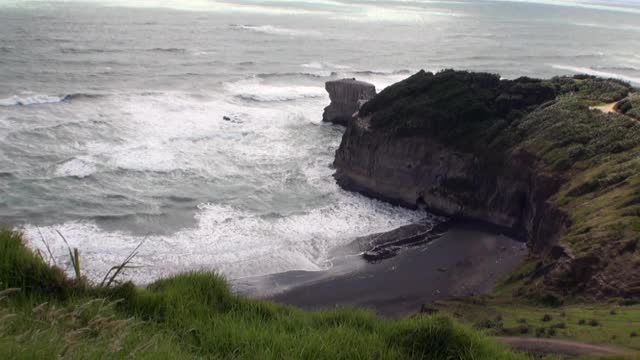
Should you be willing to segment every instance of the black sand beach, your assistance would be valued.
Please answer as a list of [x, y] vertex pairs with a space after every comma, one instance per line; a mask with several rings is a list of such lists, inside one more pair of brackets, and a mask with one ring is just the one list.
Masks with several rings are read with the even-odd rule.
[[357, 254], [345, 254], [337, 256], [333, 268], [323, 272], [310, 272], [296, 271], [240, 280], [234, 284], [237, 291], [253, 297], [268, 298], [276, 302], [292, 305], [307, 309], [329, 308], [337, 306], [363, 306], [389, 317], [402, 317], [419, 311], [422, 304], [453, 297], [470, 296], [490, 292], [502, 276], [513, 270], [525, 257], [528, 251], [524, 243], [503, 235], [494, 233], [475, 225], [456, 225], [445, 232], [441, 237], [426, 245], [407, 248], [394, 257], [370, 264]]

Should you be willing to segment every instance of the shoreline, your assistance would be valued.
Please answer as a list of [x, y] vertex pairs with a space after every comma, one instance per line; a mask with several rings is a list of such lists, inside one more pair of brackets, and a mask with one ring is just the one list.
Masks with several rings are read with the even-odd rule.
[[428, 243], [404, 248], [393, 257], [373, 262], [366, 261], [360, 253], [346, 251], [334, 258], [334, 265], [331, 269], [316, 272], [293, 271], [238, 280], [233, 283], [235, 291], [245, 296], [268, 300], [309, 310], [316, 310], [336, 307], [353, 306], [368, 308], [385, 317], [398, 318], [419, 312], [423, 304], [451, 298], [474, 296], [492, 291], [502, 277], [516, 268], [528, 255], [526, 243], [479, 225], [471, 223], [455, 223], [443, 232], [441, 236]]

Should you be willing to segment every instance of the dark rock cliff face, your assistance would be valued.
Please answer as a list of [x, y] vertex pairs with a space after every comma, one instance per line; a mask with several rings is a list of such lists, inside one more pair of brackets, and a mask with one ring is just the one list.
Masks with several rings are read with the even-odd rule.
[[340, 186], [346, 189], [361, 192], [370, 196], [413, 208], [424, 204], [432, 211], [451, 216], [482, 221], [508, 229], [520, 236], [530, 240], [534, 248], [541, 250], [556, 241], [566, 220], [565, 215], [548, 203], [547, 199], [557, 191], [562, 179], [535, 173], [532, 159], [524, 155], [511, 157], [502, 169], [490, 169], [480, 156], [450, 147], [438, 140], [422, 136], [405, 136], [399, 137], [371, 129], [368, 120], [360, 118], [349, 126], [336, 156], [335, 165], [337, 170], [335, 176]]
[[369, 83], [355, 80], [356, 79], [344, 79], [340, 80], [332, 81], [327, 82], [325, 87], [330, 96], [331, 104], [324, 109], [323, 121], [347, 126], [353, 115], [359, 110], [361, 105], [375, 96], [376, 94], [375, 86]]
[[[633, 160], [640, 155], [640, 124], [627, 117], [588, 110], [590, 105], [608, 100], [619, 101], [634, 90], [623, 82], [588, 77], [502, 80], [497, 75], [447, 70], [436, 74], [420, 72], [386, 89], [364, 105], [348, 125], [335, 159], [335, 178], [343, 188], [408, 207], [426, 206], [429, 210], [457, 218], [477, 220], [502, 227], [522, 237], [541, 258], [527, 282], [546, 285], [561, 293], [587, 293], [597, 296], [640, 296], [640, 278], [634, 268], [640, 261], [636, 247], [640, 221], [632, 217], [640, 213], [640, 200], [620, 200], [616, 194], [640, 194], [640, 182], [628, 180], [640, 171]], [[525, 296], [534, 296], [537, 291], [527, 284]], [[608, 216], [598, 216], [606, 210]]]
[[[563, 179], [534, 172], [536, 159], [523, 153], [501, 159], [499, 165], [491, 164], [485, 153], [449, 144], [446, 138], [431, 134], [428, 128], [412, 126], [405, 128], [389, 127], [386, 122], [397, 123], [392, 119], [376, 118], [377, 112], [396, 107], [397, 95], [391, 95], [396, 100], [376, 99], [379, 103], [366, 104], [358, 118], [349, 125], [335, 159], [336, 179], [343, 188], [357, 191], [411, 208], [423, 204], [433, 211], [451, 216], [484, 221], [510, 230], [520, 236], [529, 239], [535, 248], [541, 249], [555, 241], [566, 218], [546, 201], [557, 190]], [[406, 108], [402, 109], [406, 118], [428, 116], [435, 133], [440, 126], [450, 126], [461, 118], [505, 116], [515, 111], [553, 99], [556, 92], [544, 86], [525, 86], [531, 81], [506, 82], [487, 74], [468, 77], [466, 73], [451, 73], [452, 77], [443, 77], [427, 84], [433, 78], [425, 73], [416, 75], [415, 86], [425, 85], [425, 89], [413, 89], [411, 94], [423, 94], [405, 103], [416, 104], [432, 101], [427, 110]], [[445, 105], [452, 100], [441, 85], [452, 82], [456, 104]], [[552, 218], [554, 229], [548, 226]], [[403, 105], [405, 96], [400, 96]]]

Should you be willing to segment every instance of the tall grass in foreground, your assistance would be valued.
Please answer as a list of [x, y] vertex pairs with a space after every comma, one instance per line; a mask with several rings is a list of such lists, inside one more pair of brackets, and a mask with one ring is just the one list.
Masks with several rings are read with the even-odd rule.
[[128, 283], [111, 288], [92, 287], [68, 281], [59, 269], [52, 268], [23, 245], [20, 234], [9, 231], [0, 232], [0, 358], [22, 359], [75, 358], [141, 358], [164, 359], [202, 358], [225, 359], [521, 359], [525, 357], [509, 352], [480, 334], [460, 325], [445, 317], [419, 317], [398, 321], [385, 321], [366, 311], [355, 309], [344, 309], [316, 312], [307, 312], [262, 301], [248, 300], [232, 294], [224, 280], [213, 273], [187, 273], [158, 281], [143, 289]]

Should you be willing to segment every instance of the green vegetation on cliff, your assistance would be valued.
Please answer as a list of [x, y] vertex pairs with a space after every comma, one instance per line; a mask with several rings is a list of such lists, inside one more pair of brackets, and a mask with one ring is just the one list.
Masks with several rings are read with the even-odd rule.
[[[422, 133], [441, 138], [448, 143], [455, 142], [458, 147], [476, 143], [479, 133], [503, 126], [521, 116], [522, 112], [531, 106], [553, 99], [555, 95], [554, 89], [538, 81], [524, 78], [516, 82], [500, 81], [499, 77], [494, 74], [462, 72], [448, 70], [436, 74], [420, 72], [403, 81], [389, 87], [363, 106], [359, 114], [365, 116], [372, 114], [371, 124], [373, 128], [394, 131], [401, 135], [412, 135]], [[533, 89], [536, 97], [525, 97], [520, 94], [525, 89]], [[469, 142], [469, 137], [475, 137], [474, 141]]]
[[616, 106], [616, 110], [621, 113], [634, 118], [640, 120], [640, 94], [633, 94], [625, 99], [619, 102]]
[[[529, 237], [534, 230], [540, 256], [521, 269], [519, 276], [512, 279], [515, 294], [526, 297], [553, 297], [583, 294], [595, 297], [640, 297], [640, 160], [640, 124], [633, 115], [638, 103], [638, 95], [631, 86], [618, 80], [597, 78], [589, 76], [561, 77], [545, 80], [522, 78], [506, 81], [493, 74], [446, 70], [435, 74], [422, 71], [384, 90], [361, 109], [360, 116], [369, 117], [371, 130], [397, 136], [422, 136], [434, 139], [457, 151], [473, 154], [475, 159], [473, 179], [443, 179], [440, 186], [450, 186], [449, 193], [469, 193], [478, 207], [477, 185], [495, 182], [495, 178], [513, 179], [519, 176], [520, 184], [530, 189], [544, 189], [545, 195], [537, 195], [534, 201], [549, 203], [549, 208], [529, 203], [528, 218], [539, 222], [537, 212], [554, 211], [554, 215], [528, 229]], [[591, 107], [618, 101], [617, 113], [605, 113]]]
[[[568, 222], [560, 240], [566, 254], [544, 257], [530, 273], [530, 279], [546, 274], [544, 282], [564, 293], [585, 293], [599, 297], [609, 297], [613, 296], [640, 297], [640, 254], [637, 250], [637, 243], [640, 238], [640, 164], [637, 160], [640, 156], [640, 123], [629, 117], [617, 114], [606, 114], [598, 110], [590, 110], [591, 102], [572, 95], [563, 95], [553, 104], [537, 109], [505, 130], [505, 135], [516, 139], [509, 149], [510, 154], [527, 154], [536, 158], [536, 171], [561, 179], [561, 188], [548, 200], [568, 216]], [[572, 261], [563, 261], [567, 255]]]
[[432, 317], [422, 316], [399, 321], [385, 321], [365, 311], [350, 309], [316, 312], [307, 312], [262, 301], [248, 300], [232, 294], [224, 280], [211, 273], [189, 273], [158, 281], [142, 289], [128, 283], [111, 288], [90, 287], [86, 281], [69, 280], [59, 269], [51, 267], [25, 247], [19, 233], [0, 230], [0, 359], [99, 358], [185, 359], [194, 358], [229, 359], [520, 359], [525, 357], [509, 352], [477, 332], [441, 316]]
[[496, 336], [536, 337], [541, 338], [577, 340], [593, 344], [611, 344], [626, 350], [636, 351], [640, 350], [640, 328], [637, 323], [640, 318], [640, 306], [624, 306], [614, 303], [571, 304], [558, 307], [543, 307], [521, 302], [515, 302], [508, 296], [492, 296], [484, 298], [453, 300], [432, 305], [445, 313], [455, 316], [458, 320], [469, 324], [475, 328]]
[[401, 135], [414, 135], [420, 133], [439, 138], [449, 144], [462, 147], [469, 150], [484, 150], [488, 146], [507, 145], [512, 146], [522, 140], [524, 134], [516, 128], [524, 116], [539, 108], [545, 108], [564, 99], [575, 105], [570, 111], [577, 110], [570, 117], [582, 117], [581, 110], [588, 110], [588, 105], [617, 101], [627, 96], [631, 89], [628, 85], [617, 80], [610, 80], [581, 76], [574, 78], [559, 77], [548, 80], [533, 79], [524, 77], [513, 80], [502, 80], [495, 74], [447, 70], [435, 74], [421, 71], [410, 77], [387, 88], [363, 106], [360, 112], [361, 117], [371, 115], [371, 126], [376, 129], [395, 132]]

